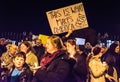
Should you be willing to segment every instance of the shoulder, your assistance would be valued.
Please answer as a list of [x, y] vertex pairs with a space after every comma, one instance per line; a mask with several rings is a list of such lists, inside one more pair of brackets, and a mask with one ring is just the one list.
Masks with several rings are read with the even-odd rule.
[[89, 62], [89, 64], [92, 64], [90, 65], [95, 64], [96, 64], [97, 60], [97, 58], [96, 57], [92, 57]]
[[22, 72], [28, 74], [32, 74], [32, 71], [31, 71], [29, 66], [26, 64], [24, 64], [24, 66], [22, 70]]

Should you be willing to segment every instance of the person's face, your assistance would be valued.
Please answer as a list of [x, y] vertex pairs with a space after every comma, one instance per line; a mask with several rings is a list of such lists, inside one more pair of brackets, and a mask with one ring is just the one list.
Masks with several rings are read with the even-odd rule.
[[20, 48], [20, 52], [21, 51], [25, 53], [27, 53], [28, 48], [25, 44], [21, 44]]
[[17, 69], [21, 69], [23, 66], [25, 62], [25, 61], [23, 57], [15, 57], [17, 58], [13, 59], [13, 62], [15, 66]]
[[74, 50], [75, 50], [75, 45], [71, 45], [71, 44], [67, 42], [66, 45], [67, 52], [70, 53]]
[[115, 48], [115, 52], [118, 53], [120, 52], [120, 47], [118, 46]]
[[10, 47], [9, 52], [14, 55], [15, 54], [17, 53], [17, 48], [13, 47]]
[[36, 40], [36, 45], [41, 45], [41, 40]]
[[54, 53], [52, 52], [56, 49], [55, 45], [53, 45], [49, 39], [48, 39], [46, 43], [46, 51], [49, 53]]
[[107, 48], [103, 48], [102, 46], [101, 51], [103, 54], [107, 51]]

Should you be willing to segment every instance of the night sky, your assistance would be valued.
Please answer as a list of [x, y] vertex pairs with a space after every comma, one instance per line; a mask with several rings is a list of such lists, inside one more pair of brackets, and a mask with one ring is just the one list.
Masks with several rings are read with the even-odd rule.
[[[17, 32], [30, 31], [37, 34], [52, 34], [50, 28], [49, 24], [47, 19], [46, 12], [51, 10], [56, 9], [74, 4], [81, 2], [80, 0], [1, 0], [0, 3], [0, 32]], [[120, 36], [120, 7], [119, 0], [82, 0], [85, 10], [89, 26], [89, 28], [91, 28], [97, 31], [98, 32], [104, 33], [107, 32], [111, 34], [119, 34]]]

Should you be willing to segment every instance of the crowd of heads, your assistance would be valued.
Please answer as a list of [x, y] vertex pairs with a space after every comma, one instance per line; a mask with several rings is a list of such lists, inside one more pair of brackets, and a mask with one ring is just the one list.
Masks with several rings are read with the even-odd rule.
[[[118, 41], [115, 42], [110, 45], [110, 47], [102, 46], [98, 44], [97, 44], [94, 46], [91, 45], [90, 42], [86, 42], [85, 45], [78, 45], [76, 44], [76, 40], [72, 38], [73, 39], [67, 39], [67, 41], [62, 41], [64, 40], [60, 37], [56, 35], [51, 35], [53, 36], [49, 36], [46, 42], [46, 44], [43, 44], [41, 39], [35, 39], [34, 42], [35, 43], [33, 46], [33, 41], [23, 41], [18, 45], [14, 44], [10, 42], [6, 42], [5, 38], [1, 38], [0, 41], [0, 55], [1, 69], [5, 68], [9, 70], [9, 72], [11, 72], [10, 70], [13, 69], [13, 65], [15, 68], [22, 69], [26, 64], [28, 68], [29, 67], [30, 70], [33, 77], [35, 73], [36, 75], [37, 68], [34, 67], [36, 67], [40, 68], [47, 69], [51, 63], [49, 62], [53, 62], [57, 55], [59, 54], [61, 56], [62, 52], [64, 51], [68, 59], [67, 60], [73, 59], [76, 63], [72, 66], [74, 72], [76, 75], [76, 71], [82, 74], [78, 74], [81, 80], [85, 82], [88, 78], [87, 75], [93, 72], [89, 71], [91, 70], [95, 70], [90, 66], [92, 66], [91, 64], [94, 59], [94, 61], [98, 59], [102, 60], [98, 62], [105, 62], [109, 64], [107, 65], [111, 65], [110, 64], [109, 62], [113, 62], [114, 61], [111, 61], [107, 62], [108, 54], [110, 54], [114, 57], [116, 58], [116, 56], [120, 54], [120, 45]], [[108, 68], [109, 66], [106, 66], [106, 68], [103, 73], [105, 74], [107, 72], [105, 72]], [[117, 64], [115, 67], [114, 65], [112, 66], [116, 68], [116, 71], [120, 71], [117, 68]], [[119, 60], [119, 59], [115, 59], [115, 61], [120, 61]], [[43, 61], [43, 64], [41, 64], [41, 61]], [[119, 72], [118, 74], [118, 79], [119, 77]], [[84, 73], [82, 72], [83, 70], [84, 72]], [[82, 77], [81, 75], [84, 74], [83, 75]], [[62, 58], [65, 56], [61, 57]], [[61, 61], [56, 61], [59, 62]], [[79, 79], [78, 82], [80, 81]], [[83, 67], [85, 68], [82, 68]], [[84, 71], [85, 70], [87, 71]], [[20, 72], [21, 74], [21, 71]], [[84, 75], [85, 74], [85, 77]], [[92, 77], [91, 78], [92, 80]]]

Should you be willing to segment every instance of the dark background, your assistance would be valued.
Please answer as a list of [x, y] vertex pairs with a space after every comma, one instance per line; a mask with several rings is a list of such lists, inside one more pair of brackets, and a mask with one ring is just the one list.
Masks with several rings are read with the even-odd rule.
[[89, 26], [88, 28], [95, 30], [97, 32], [103, 33], [103, 34], [107, 32], [107, 33], [111, 35], [115, 34], [116, 35], [120, 35], [120, 7], [119, 0], [81, 0], [81, 1], [79, 0], [1, 0], [0, 3], [0, 32], [19, 32], [28, 31], [32, 32], [36, 34], [45, 34], [50, 35], [52, 34], [50, 29], [49, 24], [47, 19], [46, 14], [47, 11], [63, 7], [78, 3], [82, 1], [84, 6]]

